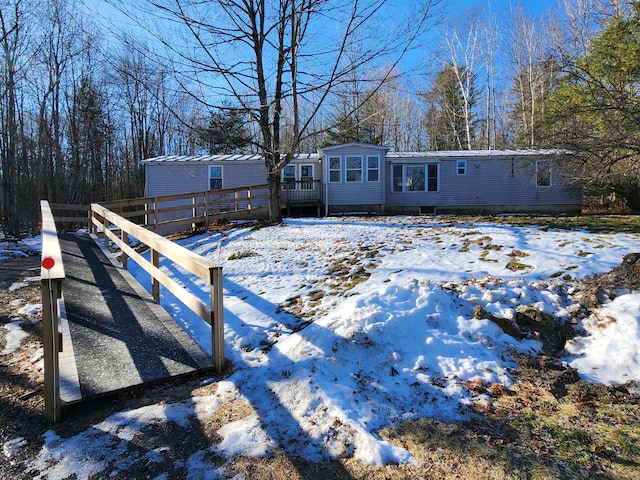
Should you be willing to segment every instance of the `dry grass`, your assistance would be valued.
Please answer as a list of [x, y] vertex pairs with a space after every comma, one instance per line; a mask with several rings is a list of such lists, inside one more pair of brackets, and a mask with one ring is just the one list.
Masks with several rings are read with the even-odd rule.
[[592, 232], [628, 232], [635, 233], [640, 232], [640, 215], [579, 215], [577, 216], [508, 216], [486, 217], [474, 217], [479, 221], [487, 221], [495, 223], [522, 226], [538, 226], [557, 229], [582, 229]]

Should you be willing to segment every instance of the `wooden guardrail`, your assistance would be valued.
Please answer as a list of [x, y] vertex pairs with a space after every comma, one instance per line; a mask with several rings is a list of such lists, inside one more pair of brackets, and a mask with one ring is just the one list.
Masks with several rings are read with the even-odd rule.
[[103, 206], [125, 218], [130, 219], [135, 223], [156, 231], [176, 231], [193, 227], [198, 224], [207, 225], [216, 218], [224, 217], [228, 219], [236, 219], [250, 217], [255, 217], [268, 212], [268, 194], [267, 185], [259, 185], [218, 190], [201, 191], [189, 193], [120, 200], [99, 203]]
[[[105, 246], [109, 248], [109, 241], [113, 242], [122, 252], [121, 264], [126, 268], [128, 258], [131, 258], [152, 277], [152, 294], [155, 301], [160, 302], [160, 286], [165, 287], [194, 312], [211, 325], [212, 359], [215, 367], [218, 371], [222, 370], [225, 361], [224, 352], [224, 332], [222, 267], [215, 263], [190, 251], [163, 237], [131, 222], [100, 204], [91, 204], [91, 221], [93, 230], [101, 233], [104, 237]], [[208, 305], [173, 280], [159, 269], [160, 254], [205, 281], [210, 287], [210, 300]], [[150, 248], [150, 261], [146, 259], [129, 245], [130, 236]], [[117, 231], [112, 231], [112, 226], [116, 227]]]
[[80, 224], [89, 227], [89, 215], [90, 205], [59, 204], [57, 203], [50, 203], [49, 206], [53, 214], [57, 224], [66, 224], [71, 225]]
[[[134, 223], [156, 231], [173, 232], [201, 225], [207, 225], [216, 218], [236, 219], [250, 217], [258, 217], [268, 212], [268, 191], [266, 185], [259, 185], [218, 190], [193, 192], [191, 193], [126, 199], [99, 203], [101, 205]], [[79, 205], [51, 203], [50, 208], [58, 225], [84, 225], [91, 229], [90, 205]], [[291, 201], [289, 196], [284, 192], [284, 201]]]
[[59, 304], [62, 294], [62, 284], [65, 279], [65, 272], [62, 260], [62, 255], [54, 219], [49, 203], [45, 199], [41, 203], [42, 222], [41, 227], [42, 251], [41, 262], [42, 330], [44, 357], [44, 380], [45, 420], [50, 423], [56, 423], [61, 417], [61, 402], [60, 397], [59, 354], [62, 350], [61, 339], [58, 329], [60, 309]]

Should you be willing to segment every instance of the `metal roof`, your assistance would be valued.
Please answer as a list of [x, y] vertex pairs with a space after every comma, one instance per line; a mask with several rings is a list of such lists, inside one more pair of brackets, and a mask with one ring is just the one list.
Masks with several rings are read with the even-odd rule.
[[[570, 154], [567, 150], [553, 149], [511, 149], [507, 150], [467, 150], [445, 151], [399, 152], [385, 152], [385, 159], [431, 159], [454, 158], [484, 158], [538, 156], [556, 156]], [[260, 154], [230, 154], [228, 155], [179, 155], [161, 156], [145, 159], [142, 163], [178, 163], [233, 162], [255, 162], [262, 161], [264, 157]], [[293, 156], [295, 160], [320, 160], [321, 154], [317, 153], [299, 153]]]
[[509, 150], [467, 150], [445, 151], [402, 152], [387, 152], [386, 157], [390, 159], [423, 158], [468, 158], [472, 157], [476, 158], [489, 157], [509, 157], [532, 156], [555, 156], [569, 153], [568, 151], [556, 149], [513, 149]]
[[[186, 163], [223, 162], [245, 162], [262, 161], [264, 157], [260, 154], [231, 154], [227, 155], [182, 155], [159, 156], [143, 160], [142, 163], [166, 163], [170, 162], [175, 163]], [[312, 154], [298, 154], [294, 155], [294, 159], [299, 160], [320, 160], [320, 155], [316, 153]]]

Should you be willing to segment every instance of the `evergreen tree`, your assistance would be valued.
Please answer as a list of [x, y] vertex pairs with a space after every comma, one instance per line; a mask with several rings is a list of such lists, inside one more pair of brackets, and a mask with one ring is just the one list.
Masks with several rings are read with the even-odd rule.
[[589, 49], [568, 70], [560, 85], [547, 102], [550, 116], [545, 131], [547, 141], [574, 151], [580, 162], [576, 162], [576, 177], [581, 179], [592, 193], [616, 193], [623, 197], [634, 211], [640, 211], [640, 105], [640, 2], [634, 0], [630, 13], [617, 15], [594, 40]]
[[224, 110], [221, 109], [212, 113], [207, 126], [196, 128], [197, 139], [196, 143], [203, 148], [210, 154], [228, 154], [243, 153], [245, 148], [251, 143], [250, 135], [246, 127], [247, 120], [241, 110], [233, 108], [229, 108]]
[[[360, 122], [356, 114], [352, 114], [336, 119], [336, 126], [327, 132], [325, 140], [322, 144], [323, 146], [336, 145], [353, 142], [358, 143], [372, 144], [379, 145], [382, 141], [382, 136], [376, 132], [376, 127], [372, 122], [366, 121]], [[364, 113], [364, 107], [360, 113]]]
[[[455, 150], [471, 148], [466, 139], [466, 122], [469, 121], [471, 130], [474, 122], [472, 113], [476, 100], [476, 95], [473, 86], [473, 74], [464, 67], [458, 67], [458, 72], [453, 65], [447, 65], [437, 73], [433, 86], [425, 95], [428, 107], [426, 120], [429, 139], [429, 149], [434, 150]], [[460, 79], [468, 75], [472, 75], [469, 77], [471, 86], [466, 103], [460, 84]]]
[[104, 93], [90, 77], [83, 76], [73, 95], [73, 102], [69, 116], [70, 122], [69, 142], [70, 158], [69, 199], [70, 203], [86, 204], [98, 201], [110, 200], [111, 195], [106, 192], [112, 187], [113, 169], [109, 149], [111, 130], [110, 118], [107, 111]]

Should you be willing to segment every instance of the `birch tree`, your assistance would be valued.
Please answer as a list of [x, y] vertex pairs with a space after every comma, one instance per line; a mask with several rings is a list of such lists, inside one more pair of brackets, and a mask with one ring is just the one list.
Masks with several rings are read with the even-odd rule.
[[459, 95], [462, 102], [461, 114], [463, 121], [464, 137], [463, 135], [464, 143], [460, 143], [460, 148], [469, 149], [474, 148], [475, 133], [473, 124], [474, 116], [473, 109], [476, 101], [475, 78], [476, 59], [479, 46], [478, 33], [478, 25], [474, 22], [469, 27], [465, 38], [461, 38], [457, 30], [454, 29], [449, 37], [444, 37], [448, 48], [448, 63], [457, 83]]
[[527, 16], [520, 8], [512, 11], [511, 22], [514, 26], [510, 36], [510, 56], [512, 68], [513, 87], [512, 92], [514, 98], [512, 112], [516, 146], [526, 148], [534, 148], [540, 146], [539, 130], [545, 115], [545, 104], [544, 100], [553, 90], [557, 82], [557, 77], [559, 72], [557, 58], [553, 49], [551, 21], [549, 18], [537, 19]]

